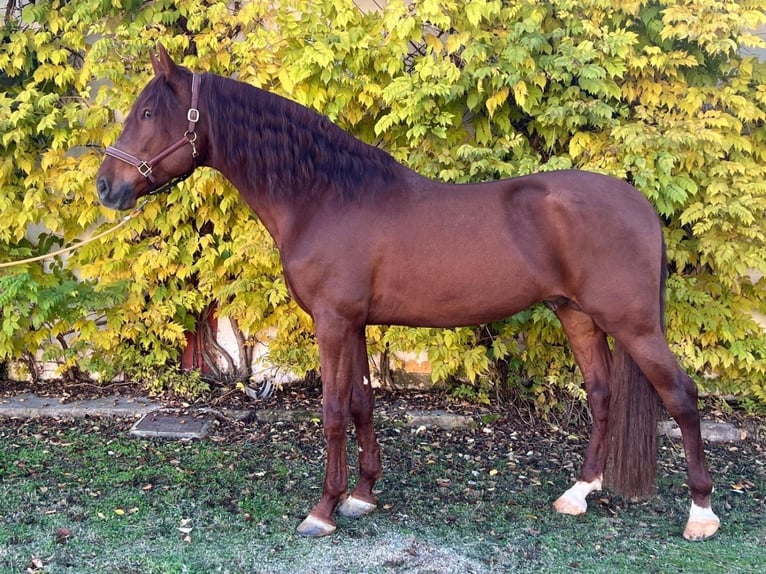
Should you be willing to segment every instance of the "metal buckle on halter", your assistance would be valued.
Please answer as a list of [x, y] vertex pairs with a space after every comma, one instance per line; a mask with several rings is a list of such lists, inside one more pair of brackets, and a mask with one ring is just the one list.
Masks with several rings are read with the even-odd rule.
[[146, 178], [150, 179], [152, 171], [152, 167], [145, 161], [141, 161], [136, 167], [141, 175]]
[[187, 112], [187, 120], [192, 123], [196, 123], [199, 121], [200, 117], [200, 113], [198, 109], [194, 108], [190, 108]]

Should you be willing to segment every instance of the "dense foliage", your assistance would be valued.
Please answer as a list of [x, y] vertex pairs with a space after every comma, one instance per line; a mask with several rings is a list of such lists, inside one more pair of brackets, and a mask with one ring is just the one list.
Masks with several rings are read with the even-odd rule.
[[[35, 232], [43, 228], [55, 242], [69, 242], [119, 217], [97, 205], [93, 183], [103, 147], [113, 142], [120, 130], [119, 120], [150, 75], [148, 52], [160, 41], [187, 67], [229, 75], [292, 98], [323, 113], [356, 136], [380, 146], [417, 171], [446, 181], [480, 181], [539, 171], [573, 167], [609, 173], [630, 180], [654, 203], [666, 226], [671, 274], [668, 285], [668, 333], [675, 352], [706, 390], [733, 393], [766, 402], [766, 337], [751, 312], [766, 313], [766, 126], [766, 66], [747, 53], [764, 42], [750, 31], [766, 23], [762, 1], [633, 0], [617, 3], [605, 0], [510, 1], [391, 0], [382, 11], [358, 8], [351, 0], [290, 0], [275, 2], [87, 0], [77, 2], [10, 3], [0, 37], [0, 261], [48, 250], [51, 239], [37, 241]], [[247, 347], [266, 331], [272, 333], [270, 360], [300, 374], [318, 366], [310, 320], [290, 301], [271, 239], [220, 175], [201, 169], [189, 182], [147, 205], [144, 213], [115, 234], [84, 248], [62, 264], [3, 271], [4, 304], [0, 317], [0, 360], [19, 357], [19, 350], [44, 346], [70, 366], [111, 374], [120, 369], [160, 367], [177, 359], [184, 333], [214, 301], [221, 316], [235, 317]], [[537, 306], [505, 322], [451, 331], [369, 328], [372, 350], [427, 350], [435, 380], [459, 375], [479, 386], [497, 380], [526, 389], [545, 406], [554, 390], [578, 388], [572, 360], [554, 315]], [[25, 301], [39, 306], [42, 288], [58, 294], [41, 319], [14, 320]], [[94, 312], [84, 315], [83, 300]]]

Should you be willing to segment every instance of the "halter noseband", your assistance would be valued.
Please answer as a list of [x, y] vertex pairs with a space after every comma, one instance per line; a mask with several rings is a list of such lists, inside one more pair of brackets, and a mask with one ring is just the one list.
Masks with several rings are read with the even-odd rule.
[[155, 180], [152, 171], [162, 160], [188, 144], [192, 146], [192, 157], [196, 159], [199, 153], [196, 147], [197, 135], [195, 130], [200, 118], [200, 113], [198, 107], [200, 75], [193, 73], [192, 78], [191, 104], [187, 112], [188, 127], [184, 134], [181, 138], [147, 161], [140, 159], [133, 155], [112, 146], [107, 147], [105, 151], [106, 155], [110, 156], [136, 167], [140, 174], [148, 180], [150, 187], [149, 196], [166, 191], [176, 184], [188, 178], [194, 170], [175, 178], [158, 188], [154, 188]]

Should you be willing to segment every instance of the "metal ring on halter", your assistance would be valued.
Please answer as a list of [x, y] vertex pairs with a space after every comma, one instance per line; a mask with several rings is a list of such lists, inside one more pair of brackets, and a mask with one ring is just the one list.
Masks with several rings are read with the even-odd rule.
[[192, 132], [186, 131], [184, 135], [187, 139], [192, 148], [192, 155], [195, 159], [198, 155], [198, 152], [196, 147], [196, 143], [198, 135], [196, 132]]

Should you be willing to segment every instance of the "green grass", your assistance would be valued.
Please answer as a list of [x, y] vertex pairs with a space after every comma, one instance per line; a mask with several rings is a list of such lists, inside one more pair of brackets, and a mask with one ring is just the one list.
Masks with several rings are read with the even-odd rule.
[[717, 538], [693, 545], [680, 538], [689, 504], [680, 450], [675, 442], [662, 449], [658, 496], [647, 502], [631, 504], [608, 494], [593, 496], [588, 514], [577, 518], [555, 515], [550, 503], [570, 484], [583, 441], [556, 437], [530, 444], [507, 433], [491, 436], [479, 429], [455, 432], [433, 431], [417, 434], [385, 424], [380, 434], [385, 463], [378, 512], [357, 521], [338, 518], [338, 533], [323, 540], [305, 540], [295, 534], [295, 527], [320, 495], [324, 459], [319, 426], [309, 423], [217, 430], [211, 438], [196, 442], [165, 442], [129, 437], [125, 422], [86, 420], [70, 422], [0, 420], [0, 573], [214, 573], [348, 572], [421, 573], [469, 572], [748, 573], [761, 571], [766, 563], [766, 474], [763, 445], [756, 442], [737, 447], [711, 446], [710, 458], [717, 484], [716, 508], [724, 524]]

